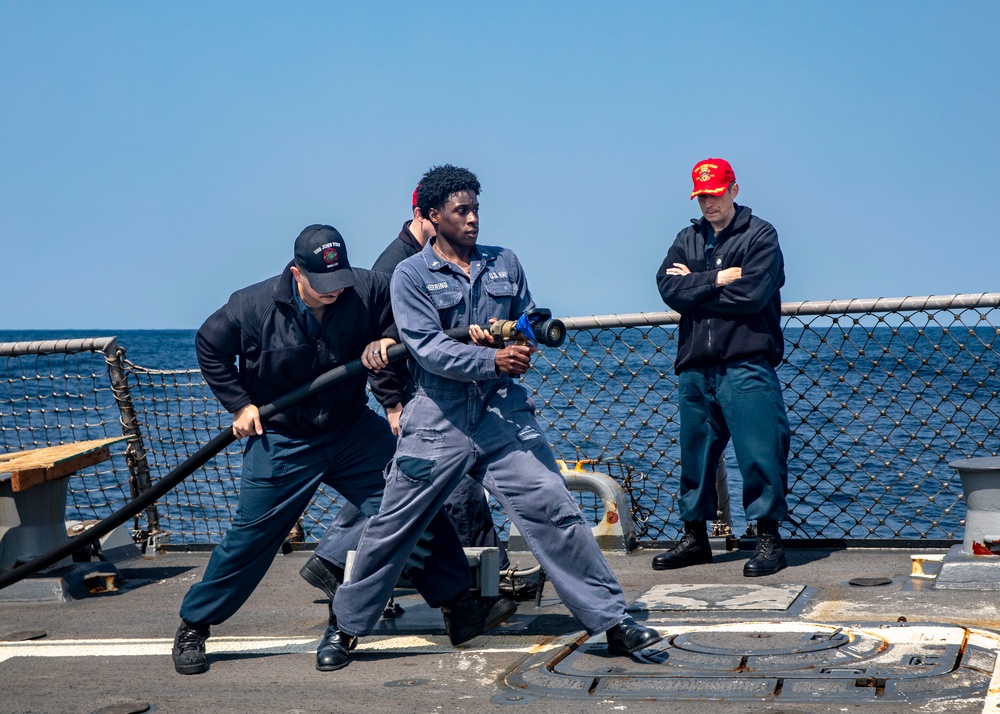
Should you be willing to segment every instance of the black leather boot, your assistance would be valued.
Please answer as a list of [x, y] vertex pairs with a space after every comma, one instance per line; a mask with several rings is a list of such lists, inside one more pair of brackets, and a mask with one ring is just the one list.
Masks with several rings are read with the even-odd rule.
[[316, 661], [316, 669], [320, 671], [334, 671], [346, 667], [349, 662], [349, 653], [356, 647], [358, 638], [343, 633], [338, 629], [332, 601], [331, 603], [328, 622], [328, 626], [318, 646]]
[[183, 620], [176, 633], [172, 653], [175, 669], [178, 673], [187, 675], [204, 673], [209, 670], [209, 664], [207, 660], [205, 643], [210, 634], [210, 626], [190, 623]]
[[660, 641], [662, 637], [655, 629], [639, 625], [630, 616], [606, 632], [606, 636], [609, 654], [614, 655], [628, 655], [650, 646]]
[[745, 564], [743, 573], [745, 577], [756, 577], [774, 574], [787, 567], [785, 555], [777, 521], [760, 518], [757, 522], [757, 545], [755, 553]]
[[343, 583], [344, 577], [344, 570], [330, 562], [312, 554], [299, 571], [300, 576], [310, 584], [321, 590], [332, 600], [339, 585]]
[[516, 612], [518, 605], [508, 597], [482, 597], [468, 591], [440, 607], [444, 616], [446, 632], [453, 647], [462, 644], [499, 625]]
[[653, 559], [652, 566], [654, 570], [665, 570], [681, 568], [693, 565], [706, 564], [713, 562], [712, 552], [706, 529], [706, 521], [697, 521], [685, 522], [683, 536], [676, 546], [670, 550], [656, 555]]

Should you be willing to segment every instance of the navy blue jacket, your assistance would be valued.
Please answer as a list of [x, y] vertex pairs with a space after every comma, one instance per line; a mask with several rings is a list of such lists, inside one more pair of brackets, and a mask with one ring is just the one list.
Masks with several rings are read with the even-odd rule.
[[[260, 407], [334, 367], [359, 358], [367, 343], [394, 333], [388, 276], [355, 268], [356, 286], [344, 291], [334, 303], [326, 307], [319, 335], [310, 335], [306, 317], [292, 298], [293, 280], [289, 264], [281, 274], [233, 293], [226, 305], [212, 314], [199, 329], [196, 338], [197, 357], [205, 380], [224, 407], [231, 413], [250, 403]], [[268, 420], [267, 427], [292, 436], [309, 437], [350, 422], [359, 411], [367, 406], [366, 378], [364, 373], [347, 379]], [[400, 385], [383, 382], [376, 397], [382, 404], [399, 400]]]
[[[781, 305], [780, 288], [784, 283], [784, 265], [776, 231], [771, 224], [753, 215], [749, 207], [737, 206], [736, 214], [728, 227], [718, 234], [711, 266], [707, 264], [705, 252], [706, 236], [709, 225], [706, 219], [692, 219], [692, 225], [679, 232], [657, 273], [657, 285], [662, 298], [667, 305], [681, 314], [680, 330], [675, 370], [677, 374], [688, 368], [755, 357], [765, 357], [773, 367], [781, 362], [784, 346], [780, 323]], [[741, 267], [742, 278], [720, 288], [714, 285], [720, 269]], [[674, 263], [682, 263], [692, 271], [688, 276], [670, 276], [665, 271]]]

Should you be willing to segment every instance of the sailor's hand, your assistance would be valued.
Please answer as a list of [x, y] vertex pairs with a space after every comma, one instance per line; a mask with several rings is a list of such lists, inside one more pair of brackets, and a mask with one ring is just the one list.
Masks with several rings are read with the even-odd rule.
[[687, 275], [691, 273], [690, 269], [684, 264], [680, 263], [673, 263], [671, 268], [666, 269], [666, 275], [679, 276]]
[[717, 275], [715, 283], [716, 287], [723, 287], [741, 278], [742, 274], [741, 268], [736, 267], [720, 270]]
[[[492, 335], [477, 324], [471, 324], [469, 328], [470, 341], [475, 345], [480, 346], [495, 346], [496, 342]], [[497, 322], [497, 318], [490, 318], [489, 321], [490, 324]]]
[[258, 409], [254, 404], [247, 404], [235, 413], [232, 428], [234, 434], [238, 439], [246, 436], [261, 435], [264, 433]]
[[511, 376], [519, 376], [525, 374], [531, 366], [531, 355], [537, 350], [527, 345], [511, 344], [497, 351], [494, 357], [497, 371]]
[[393, 435], [398, 436], [399, 434], [399, 423], [400, 417], [403, 407], [401, 403], [391, 407], [386, 407], [386, 415]]
[[396, 344], [395, 340], [388, 338], [383, 338], [372, 342], [366, 346], [362, 354], [361, 359], [364, 366], [368, 369], [377, 373], [381, 368], [386, 366], [389, 362], [388, 357], [388, 348]]

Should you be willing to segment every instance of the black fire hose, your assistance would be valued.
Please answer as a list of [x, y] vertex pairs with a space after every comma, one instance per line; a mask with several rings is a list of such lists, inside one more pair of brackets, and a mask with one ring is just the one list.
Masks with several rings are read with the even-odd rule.
[[[0, 575], [0, 590], [56, 563], [97, 540], [129, 520], [152, 504], [235, 440], [232, 429], [228, 427], [150, 488], [112, 514], [77, 536], [37, 557]], [[297, 388], [272, 403], [258, 408], [262, 422], [349, 377], [367, 372], [360, 358], [334, 368]], [[404, 344], [390, 346], [387, 352], [388, 361], [395, 361], [410, 354]], [[445, 332], [455, 340], [468, 340], [468, 328], [455, 328]], [[563, 328], [557, 344], [553, 338], [542, 343], [556, 346], [561, 343], [565, 333]], [[559, 333], [560, 324], [550, 329], [555, 333]]]

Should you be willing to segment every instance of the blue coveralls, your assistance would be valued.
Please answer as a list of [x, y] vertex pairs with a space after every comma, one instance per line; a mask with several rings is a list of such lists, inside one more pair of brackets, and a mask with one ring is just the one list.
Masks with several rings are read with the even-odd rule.
[[[456, 530], [463, 547], [496, 547], [499, 551], [501, 572], [510, 569], [510, 561], [506, 549], [497, 534], [491, 509], [481, 483], [470, 477], [459, 482], [445, 503], [444, 508]], [[315, 550], [317, 556], [343, 567], [347, 558], [342, 546], [347, 543], [356, 544], [368, 518], [348, 501], [342, 505], [329, 528]], [[396, 266], [405, 259], [420, 252], [421, 247], [408, 229], [412, 221], [406, 221], [397, 236], [373, 264], [372, 270], [391, 276]], [[405, 362], [396, 363], [385, 371], [394, 369], [408, 381], [412, 381]], [[412, 385], [408, 384], [401, 400], [404, 405], [412, 392]], [[372, 379], [373, 389], [382, 378], [381, 373]], [[408, 577], [414, 577], [408, 569]], [[407, 568], [414, 567], [412, 561]]]
[[[212, 555], [202, 579], [187, 592], [179, 613], [186, 622], [213, 626], [227, 620], [242, 606], [263, 577], [279, 549], [321, 482], [330, 485], [365, 514], [376, 513], [384, 486], [384, 469], [396, 447], [387, 421], [368, 408], [362, 379], [344, 382], [271, 419], [264, 434], [246, 439], [237, 514]], [[364, 345], [380, 336], [391, 322], [387, 280], [356, 268], [356, 285], [331, 306], [322, 326], [314, 322], [294, 290], [288, 267], [281, 275], [239, 291], [200, 328], [197, 341], [199, 364], [212, 390], [230, 412], [247, 403], [263, 404], [335, 366], [359, 357]], [[432, 606], [439, 606], [468, 590], [471, 577], [466, 558], [448, 517], [440, 511], [434, 515], [423, 544], [435, 554], [409, 573], [414, 585]], [[329, 541], [341, 552], [353, 547], [354, 541], [339, 542], [334, 535]]]
[[350, 581], [339, 588], [334, 603], [339, 628], [354, 637], [368, 634], [376, 624], [404, 563], [400, 555], [408, 553], [456, 484], [468, 473], [481, 480], [516, 524], [568, 608], [591, 634], [605, 631], [626, 619], [626, 605], [621, 588], [595, 541], [590, 528], [567, 489], [550, 448], [536, 420], [534, 403], [526, 389], [514, 379], [496, 374], [493, 348], [460, 343], [446, 336], [442, 330], [489, 322], [489, 318], [515, 319], [533, 305], [521, 265], [512, 251], [481, 245], [474, 250], [469, 274], [436, 256], [431, 239], [423, 251], [400, 264], [393, 276], [391, 295], [399, 333], [415, 360], [416, 396], [403, 408], [397, 451], [388, 471], [385, 493], [379, 513], [371, 518], [359, 544]]

